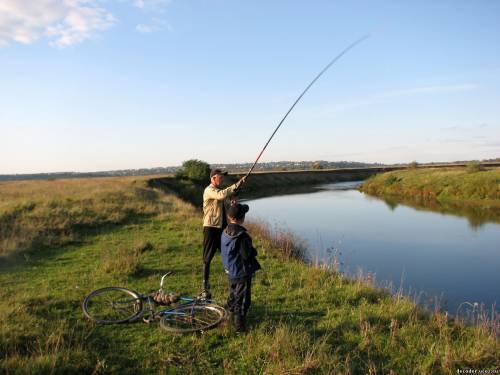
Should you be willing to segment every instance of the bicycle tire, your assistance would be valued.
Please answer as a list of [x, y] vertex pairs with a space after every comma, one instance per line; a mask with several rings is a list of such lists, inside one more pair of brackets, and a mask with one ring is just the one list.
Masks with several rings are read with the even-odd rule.
[[209, 304], [187, 304], [169, 310], [160, 318], [160, 327], [164, 330], [175, 333], [185, 333], [203, 331], [213, 328], [219, 324], [225, 316], [225, 309], [219, 305]]
[[129, 289], [121, 287], [106, 287], [91, 292], [84, 300], [82, 306], [84, 314], [87, 318], [99, 324], [117, 324], [131, 322], [136, 320], [142, 315], [143, 309], [143, 302], [139, 293]]
[[222, 316], [221, 320], [226, 320], [228, 318], [228, 314], [226, 309], [220, 305], [213, 301], [208, 305], [212, 306], [217, 309], [221, 311]]

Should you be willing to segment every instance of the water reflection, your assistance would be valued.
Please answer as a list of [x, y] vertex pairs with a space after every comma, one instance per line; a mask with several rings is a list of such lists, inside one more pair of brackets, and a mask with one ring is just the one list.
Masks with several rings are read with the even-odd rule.
[[357, 183], [322, 185], [319, 191], [307, 194], [297, 194], [256, 199], [251, 202], [251, 215], [289, 228], [309, 242], [310, 260], [328, 263], [337, 262], [336, 266], [348, 275], [355, 275], [360, 267], [366, 273], [374, 274], [380, 282], [392, 284], [396, 289], [403, 288], [406, 294], [412, 294], [422, 302], [438, 301], [451, 313], [455, 313], [462, 302], [478, 302], [490, 306], [499, 300], [500, 292], [500, 228], [498, 217], [485, 215], [469, 208], [451, 212], [451, 208], [442, 205], [418, 206], [415, 202], [383, 200], [367, 196], [354, 189]]
[[500, 209], [488, 209], [472, 206], [466, 206], [451, 202], [445, 202], [429, 201], [418, 198], [413, 199], [396, 197], [383, 197], [385, 198], [371, 197], [374, 199], [381, 199], [386, 203], [389, 209], [394, 210], [399, 205], [405, 205], [420, 211], [429, 211], [439, 213], [445, 215], [452, 215], [461, 217], [465, 217], [468, 221], [471, 229], [475, 230], [488, 223], [500, 223]]

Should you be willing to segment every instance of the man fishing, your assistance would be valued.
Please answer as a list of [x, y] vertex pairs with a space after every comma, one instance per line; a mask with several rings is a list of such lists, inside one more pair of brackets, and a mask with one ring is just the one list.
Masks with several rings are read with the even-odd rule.
[[272, 139], [285, 120], [300, 100], [318, 79], [334, 64], [346, 53], [360, 43], [367, 39], [370, 35], [366, 35], [352, 43], [343, 50], [324, 67], [315, 77], [302, 92], [285, 114], [267, 141], [249, 170], [245, 176], [236, 183], [225, 189], [220, 188], [221, 185], [227, 172], [223, 172], [218, 169], [213, 170], [210, 175], [211, 183], [205, 190], [203, 195], [204, 227], [204, 248], [203, 252], [204, 268], [204, 276], [202, 297], [210, 298], [209, 283], [210, 263], [214, 255], [216, 250], [221, 248], [221, 237], [223, 229], [227, 226], [226, 210], [225, 206], [230, 204], [230, 198], [234, 193], [246, 180], [253, 171], [256, 165]]
[[203, 260], [204, 264], [203, 287], [202, 297], [211, 298], [209, 279], [210, 271], [210, 264], [217, 250], [221, 249], [221, 235], [223, 230], [227, 225], [227, 220], [226, 213], [227, 209], [235, 199], [237, 191], [246, 180], [246, 176], [242, 178], [234, 184], [224, 189], [221, 188], [227, 172], [223, 172], [219, 169], [213, 169], [210, 174], [210, 183], [205, 189], [203, 195]]

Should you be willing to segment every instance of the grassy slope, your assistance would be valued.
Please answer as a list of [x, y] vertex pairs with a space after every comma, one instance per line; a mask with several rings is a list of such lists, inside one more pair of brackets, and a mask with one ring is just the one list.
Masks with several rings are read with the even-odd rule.
[[500, 167], [487, 170], [471, 173], [464, 169], [414, 169], [390, 172], [377, 175], [369, 179], [362, 185], [361, 190], [368, 193], [380, 196], [388, 195], [393, 196], [411, 197], [417, 199], [444, 202], [454, 202], [487, 208], [500, 209]]
[[[219, 328], [202, 334], [174, 335], [163, 333], [156, 325], [134, 324], [119, 326], [94, 326], [83, 319], [80, 304], [86, 294], [95, 288], [120, 284], [143, 292], [157, 287], [160, 275], [167, 270], [175, 271], [168, 281], [173, 290], [190, 294], [197, 293], [200, 280], [201, 229], [199, 213], [171, 195], [151, 194], [143, 212], [139, 209], [121, 225], [100, 226], [75, 232], [80, 242], [44, 246], [35, 244], [27, 250], [0, 259], [0, 359], [0, 372], [13, 373], [51, 372], [98, 373], [280, 373], [294, 374], [317, 373], [389, 373], [391, 369], [398, 373], [455, 373], [456, 368], [494, 368], [500, 364], [498, 343], [485, 328], [467, 328], [447, 322], [444, 316], [422, 314], [409, 301], [394, 298], [359, 281], [349, 281], [326, 270], [309, 267], [300, 262], [286, 259], [264, 239], [257, 239], [263, 270], [255, 281], [248, 335], [234, 336], [228, 328]], [[226, 282], [218, 256], [213, 267], [215, 297], [224, 300], [226, 293]], [[118, 188], [128, 191], [131, 180], [114, 179]], [[108, 194], [108, 190], [87, 203], [93, 207]], [[85, 180], [86, 187], [98, 190], [99, 180]], [[119, 211], [124, 202], [110, 211]], [[144, 241], [149, 241], [153, 247], [144, 246]]]
[[8, 253], [13, 250], [28, 250], [38, 246], [49, 245], [59, 245], [76, 241], [82, 229], [97, 228], [104, 225], [124, 223], [138, 216], [152, 215], [157, 213], [159, 205], [159, 198], [156, 192], [145, 187], [144, 181], [131, 177], [124, 178], [104, 178], [28, 181], [0, 183], [0, 255]]

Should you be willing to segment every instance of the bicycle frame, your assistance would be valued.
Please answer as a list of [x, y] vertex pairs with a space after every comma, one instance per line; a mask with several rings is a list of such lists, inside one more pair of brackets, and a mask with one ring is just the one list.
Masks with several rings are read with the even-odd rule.
[[[136, 322], [141, 319], [147, 323], [159, 320], [160, 326], [164, 330], [175, 333], [183, 333], [201, 331], [212, 328], [219, 324], [226, 315], [226, 310], [212, 300], [201, 297], [178, 296], [177, 294], [164, 291], [165, 279], [170, 273], [162, 276], [159, 290], [148, 294], [143, 294], [127, 288], [113, 286], [96, 289], [86, 296], [82, 305], [84, 315], [91, 320], [99, 324], [115, 324]], [[157, 305], [165, 305], [159, 308]]]
[[[178, 304], [174, 307], [169, 307], [163, 310], [155, 311], [154, 306], [155, 304], [150, 295], [145, 295], [141, 294], [139, 299], [146, 301], [149, 307], [149, 312], [152, 319], [166, 315], [188, 316], [189, 314], [174, 311], [180, 307], [192, 305], [191, 314], [192, 315], [194, 308], [197, 304], [198, 301], [201, 306], [201, 304], [214, 303], [214, 301], [210, 299], [204, 299], [188, 297], [179, 296], [179, 300], [185, 303]], [[161, 277], [160, 286], [159, 292], [164, 293], [165, 278], [173, 272], [168, 272]], [[147, 322], [150, 320], [147, 318], [142, 319]], [[124, 301], [124, 303], [132, 301]]]

